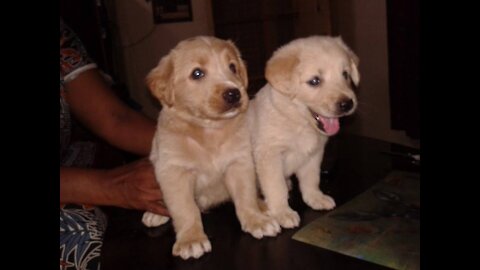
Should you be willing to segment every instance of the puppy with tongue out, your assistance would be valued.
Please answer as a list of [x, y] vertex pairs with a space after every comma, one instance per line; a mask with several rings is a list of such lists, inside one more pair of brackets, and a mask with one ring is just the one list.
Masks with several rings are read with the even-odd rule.
[[359, 59], [347, 46], [340, 37], [312, 36], [307, 38], [297, 39], [277, 49], [266, 65], [266, 78], [268, 82], [257, 94], [250, 104], [248, 111], [249, 123], [255, 164], [261, 190], [264, 196], [269, 215], [273, 216], [283, 228], [292, 228], [298, 226], [300, 221], [298, 213], [289, 207], [288, 200], [289, 189], [286, 181], [294, 174], [297, 176], [302, 197], [305, 203], [315, 210], [328, 210], [335, 207], [334, 199], [320, 191], [320, 169], [326, 144], [329, 137], [335, 135], [340, 129], [339, 118], [353, 113], [358, 105], [354, 91], [360, 80], [358, 69]]

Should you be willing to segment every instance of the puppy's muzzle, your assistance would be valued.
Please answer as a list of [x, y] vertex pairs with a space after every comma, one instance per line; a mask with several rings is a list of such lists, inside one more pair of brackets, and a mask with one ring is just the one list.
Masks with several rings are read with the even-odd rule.
[[352, 109], [354, 104], [352, 99], [341, 99], [337, 104], [337, 110], [339, 114], [346, 113], [347, 113]]
[[231, 107], [236, 107], [240, 106], [241, 94], [238, 88], [232, 88], [224, 91], [223, 96], [223, 98], [227, 105], [228, 105]]

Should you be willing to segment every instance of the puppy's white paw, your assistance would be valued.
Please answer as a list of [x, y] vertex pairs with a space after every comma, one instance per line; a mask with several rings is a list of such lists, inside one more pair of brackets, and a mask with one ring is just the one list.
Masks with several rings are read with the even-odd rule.
[[251, 234], [254, 238], [260, 239], [267, 235], [272, 237], [277, 235], [281, 231], [281, 227], [276, 221], [276, 220], [266, 215], [259, 213], [252, 213], [245, 216], [241, 222], [242, 226], [242, 230]]
[[198, 238], [194, 238], [186, 237], [186, 239], [178, 239], [175, 243], [172, 250], [172, 254], [175, 256], [179, 256], [183, 259], [186, 260], [190, 258], [199, 258], [204, 254], [210, 252], [212, 249], [211, 244], [207, 237], [204, 235]]
[[332, 197], [329, 196], [324, 194], [320, 191], [314, 191], [316, 192], [312, 192], [303, 195], [304, 202], [308, 205], [313, 209], [318, 210], [329, 210], [333, 209], [336, 205], [335, 202]]
[[148, 227], [156, 227], [164, 224], [169, 221], [170, 218], [165, 216], [158, 215], [150, 212], [145, 212], [143, 215], [142, 220], [143, 224]]
[[272, 215], [278, 223], [284, 228], [293, 228], [299, 226], [300, 220], [298, 213], [289, 207], [285, 208], [287, 209], [283, 209], [280, 211], [276, 211], [271, 213], [271, 217]]

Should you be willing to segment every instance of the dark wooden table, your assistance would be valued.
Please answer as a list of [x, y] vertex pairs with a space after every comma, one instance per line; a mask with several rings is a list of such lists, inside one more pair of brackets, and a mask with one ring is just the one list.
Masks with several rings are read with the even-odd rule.
[[[105, 209], [109, 218], [109, 222], [102, 253], [102, 268], [108, 270], [139, 269], [143, 270], [178, 269], [223, 269], [227, 270], [301, 269], [387, 269], [387, 268], [297, 241], [292, 239], [293, 234], [306, 225], [326, 213], [325, 211], [315, 211], [307, 207], [301, 199], [295, 178], [290, 196], [290, 206], [299, 213], [301, 220], [300, 227], [293, 229], [284, 229], [277, 237], [258, 240], [242, 231], [231, 203], [227, 203], [202, 215], [205, 232], [212, 243], [212, 251], [197, 260], [192, 259], [185, 261], [170, 254], [175, 238], [171, 222], [158, 228], [150, 229], [143, 226], [141, 222], [142, 212], [111, 208]], [[413, 149], [377, 140], [345, 134], [340, 134], [330, 140], [327, 146], [322, 175], [321, 189], [334, 198], [339, 206], [366, 190], [393, 170], [419, 171], [419, 166], [412, 164], [410, 160], [399, 156], [387, 155], [381, 152], [418, 152]]]

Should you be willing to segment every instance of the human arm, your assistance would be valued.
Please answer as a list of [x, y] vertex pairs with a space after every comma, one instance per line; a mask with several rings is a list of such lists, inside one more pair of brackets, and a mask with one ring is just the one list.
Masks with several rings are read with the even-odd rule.
[[151, 144], [155, 130], [155, 122], [124, 104], [115, 94], [104, 80], [98, 69], [94, 68], [85, 71], [81, 73], [74, 79], [65, 83], [65, 98], [73, 114], [88, 128], [97, 135], [105, 140], [114, 146], [129, 152], [144, 156], [150, 152]]
[[143, 159], [120, 167], [108, 170], [60, 167], [60, 203], [65, 204], [69, 203], [111, 206], [148, 211], [162, 215], [169, 215], [164, 205], [161, 204], [163, 197], [159, 186], [155, 179], [152, 163], [147, 159]]
[[[155, 130], [154, 122], [123, 104], [115, 95], [103, 79], [97, 69], [93, 69], [82, 72], [74, 79], [65, 84], [66, 92], [65, 97], [74, 115], [88, 128], [114, 146], [141, 155], [146, 155], [150, 152], [151, 144]], [[113, 206], [148, 211], [162, 215], [168, 215], [166, 208], [162, 204], [162, 194], [153, 172], [153, 167], [148, 159], [144, 159], [126, 165], [107, 170], [60, 167], [60, 203], [69, 203]]]
[[[112, 90], [89, 57], [79, 38], [60, 20], [60, 78], [61, 100], [65, 100], [74, 116], [94, 133], [116, 147], [143, 156], [149, 154], [155, 130], [155, 122], [122, 103]], [[60, 203], [70, 203], [100, 205], [107, 205], [145, 210], [161, 214], [167, 210], [158, 203], [162, 201], [162, 195], [153, 173], [153, 167], [147, 159], [108, 170], [101, 170], [60, 167]]]

